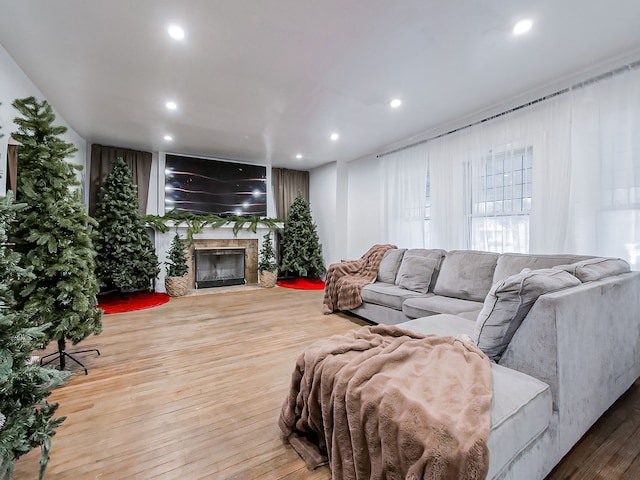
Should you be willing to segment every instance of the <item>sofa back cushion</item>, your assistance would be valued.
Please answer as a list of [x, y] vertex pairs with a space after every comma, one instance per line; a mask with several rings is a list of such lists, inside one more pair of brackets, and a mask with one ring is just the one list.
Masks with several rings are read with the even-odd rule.
[[447, 252], [444, 259], [434, 288], [434, 294], [480, 302], [484, 300], [492, 285], [493, 276], [499, 254], [495, 253], [465, 250]]
[[[402, 262], [410, 262], [412, 258], [423, 258], [435, 260], [435, 265], [428, 291], [432, 292], [444, 258], [446, 251], [441, 249], [408, 249], [403, 256]], [[396, 285], [400, 285], [398, 276], [396, 276]]]
[[507, 347], [513, 336], [534, 303], [540, 295], [576, 286], [581, 284], [580, 280], [562, 269], [544, 269], [536, 270], [524, 269], [521, 273], [507, 277], [494, 284], [486, 298], [482, 309], [476, 321], [475, 334], [474, 340], [480, 349], [492, 359], [497, 361]]
[[387, 283], [394, 284], [399, 267], [406, 250], [407, 249], [390, 249], [385, 252], [378, 269], [377, 281]]
[[595, 281], [604, 278], [624, 273], [627, 273], [631, 271], [629, 263], [622, 259], [618, 258], [590, 258], [592, 259], [582, 261], [568, 265], [562, 265], [555, 267], [568, 272], [576, 277], [582, 282]]
[[499, 256], [495, 270], [492, 283], [494, 284], [506, 277], [520, 273], [524, 268], [528, 268], [532, 270], [549, 268], [560, 265], [567, 264], [571, 264], [591, 257], [576, 255], [565, 254], [545, 255], [530, 254], [504, 253]]
[[431, 258], [427, 258], [419, 256], [408, 256], [408, 251], [404, 257], [396, 278], [397, 283], [401, 288], [424, 294], [428, 293], [433, 274], [438, 264], [437, 260]]

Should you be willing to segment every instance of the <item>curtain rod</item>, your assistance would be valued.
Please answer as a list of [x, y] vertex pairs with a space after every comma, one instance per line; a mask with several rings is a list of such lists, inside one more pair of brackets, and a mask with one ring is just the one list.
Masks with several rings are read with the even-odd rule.
[[606, 79], [640, 68], [640, 60], [638, 60], [595, 76], [566, 88], [512, 108], [502, 112], [460, 127], [454, 129], [392, 150], [376, 155], [376, 159], [395, 153], [420, 145], [483, 123], [531, 106], [577, 89], [583, 88]]

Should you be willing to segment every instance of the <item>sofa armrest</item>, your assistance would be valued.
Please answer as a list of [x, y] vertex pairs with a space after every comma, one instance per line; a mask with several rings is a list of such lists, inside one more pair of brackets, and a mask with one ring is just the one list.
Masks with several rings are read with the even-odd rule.
[[538, 299], [511, 341], [499, 363], [535, 377], [550, 385], [553, 397], [553, 407], [558, 413], [559, 421], [563, 426], [559, 429], [560, 445], [569, 449], [640, 375], [640, 272], [632, 272], [577, 286], [566, 290], [543, 295]]

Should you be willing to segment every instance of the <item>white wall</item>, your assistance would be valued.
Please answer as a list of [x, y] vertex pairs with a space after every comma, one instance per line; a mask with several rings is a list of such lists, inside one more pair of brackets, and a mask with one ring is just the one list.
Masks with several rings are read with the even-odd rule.
[[385, 243], [383, 229], [384, 208], [383, 199], [383, 175], [380, 161], [374, 157], [366, 157], [349, 163], [348, 178], [348, 229], [347, 248], [348, 258], [355, 259], [360, 257], [373, 245], [379, 243]]
[[310, 206], [313, 219], [316, 224], [318, 233], [320, 240], [325, 266], [327, 266], [340, 260], [340, 250], [337, 246], [336, 238], [339, 231], [342, 231], [343, 226], [339, 224], [337, 216], [337, 167], [336, 163], [330, 163], [310, 171], [309, 179], [310, 183]]
[[[40, 101], [46, 98], [39, 89], [26, 75], [15, 62], [5, 49], [0, 44], [0, 104], [0, 124], [1, 128], [0, 133], [4, 135], [0, 140], [0, 173], [2, 177], [0, 181], [0, 194], [4, 194], [6, 190], [6, 172], [7, 148], [9, 137], [17, 128], [13, 121], [18, 114], [11, 104], [15, 99], [33, 96]], [[71, 161], [86, 167], [81, 173], [81, 179], [83, 183], [85, 195], [88, 186], [87, 163], [87, 143], [80, 135], [75, 132], [61, 116], [56, 113], [56, 124], [66, 126], [69, 130], [61, 137], [73, 144], [79, 149]]]
[[374, 157], [367, 157], [349, 162], [336, 162], [319, 167], [310, 171], [310, 201], [313, 217], [317, 226], [326, 265], [346, 259], [358, 259], [373, 245], [383, 241], [382, 221], [384, 212], [383, 197], [381, 193], [382, 183], [381, 163]]

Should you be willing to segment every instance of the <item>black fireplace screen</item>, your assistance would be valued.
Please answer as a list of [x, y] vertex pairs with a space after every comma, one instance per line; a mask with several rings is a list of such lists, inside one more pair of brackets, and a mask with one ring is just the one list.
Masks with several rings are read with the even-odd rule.
[[201, 249], [195, 250], [195, 289], [204, 288], [245, 284], [245, 250], [240, 248], [229, 248], [217, 249]]

